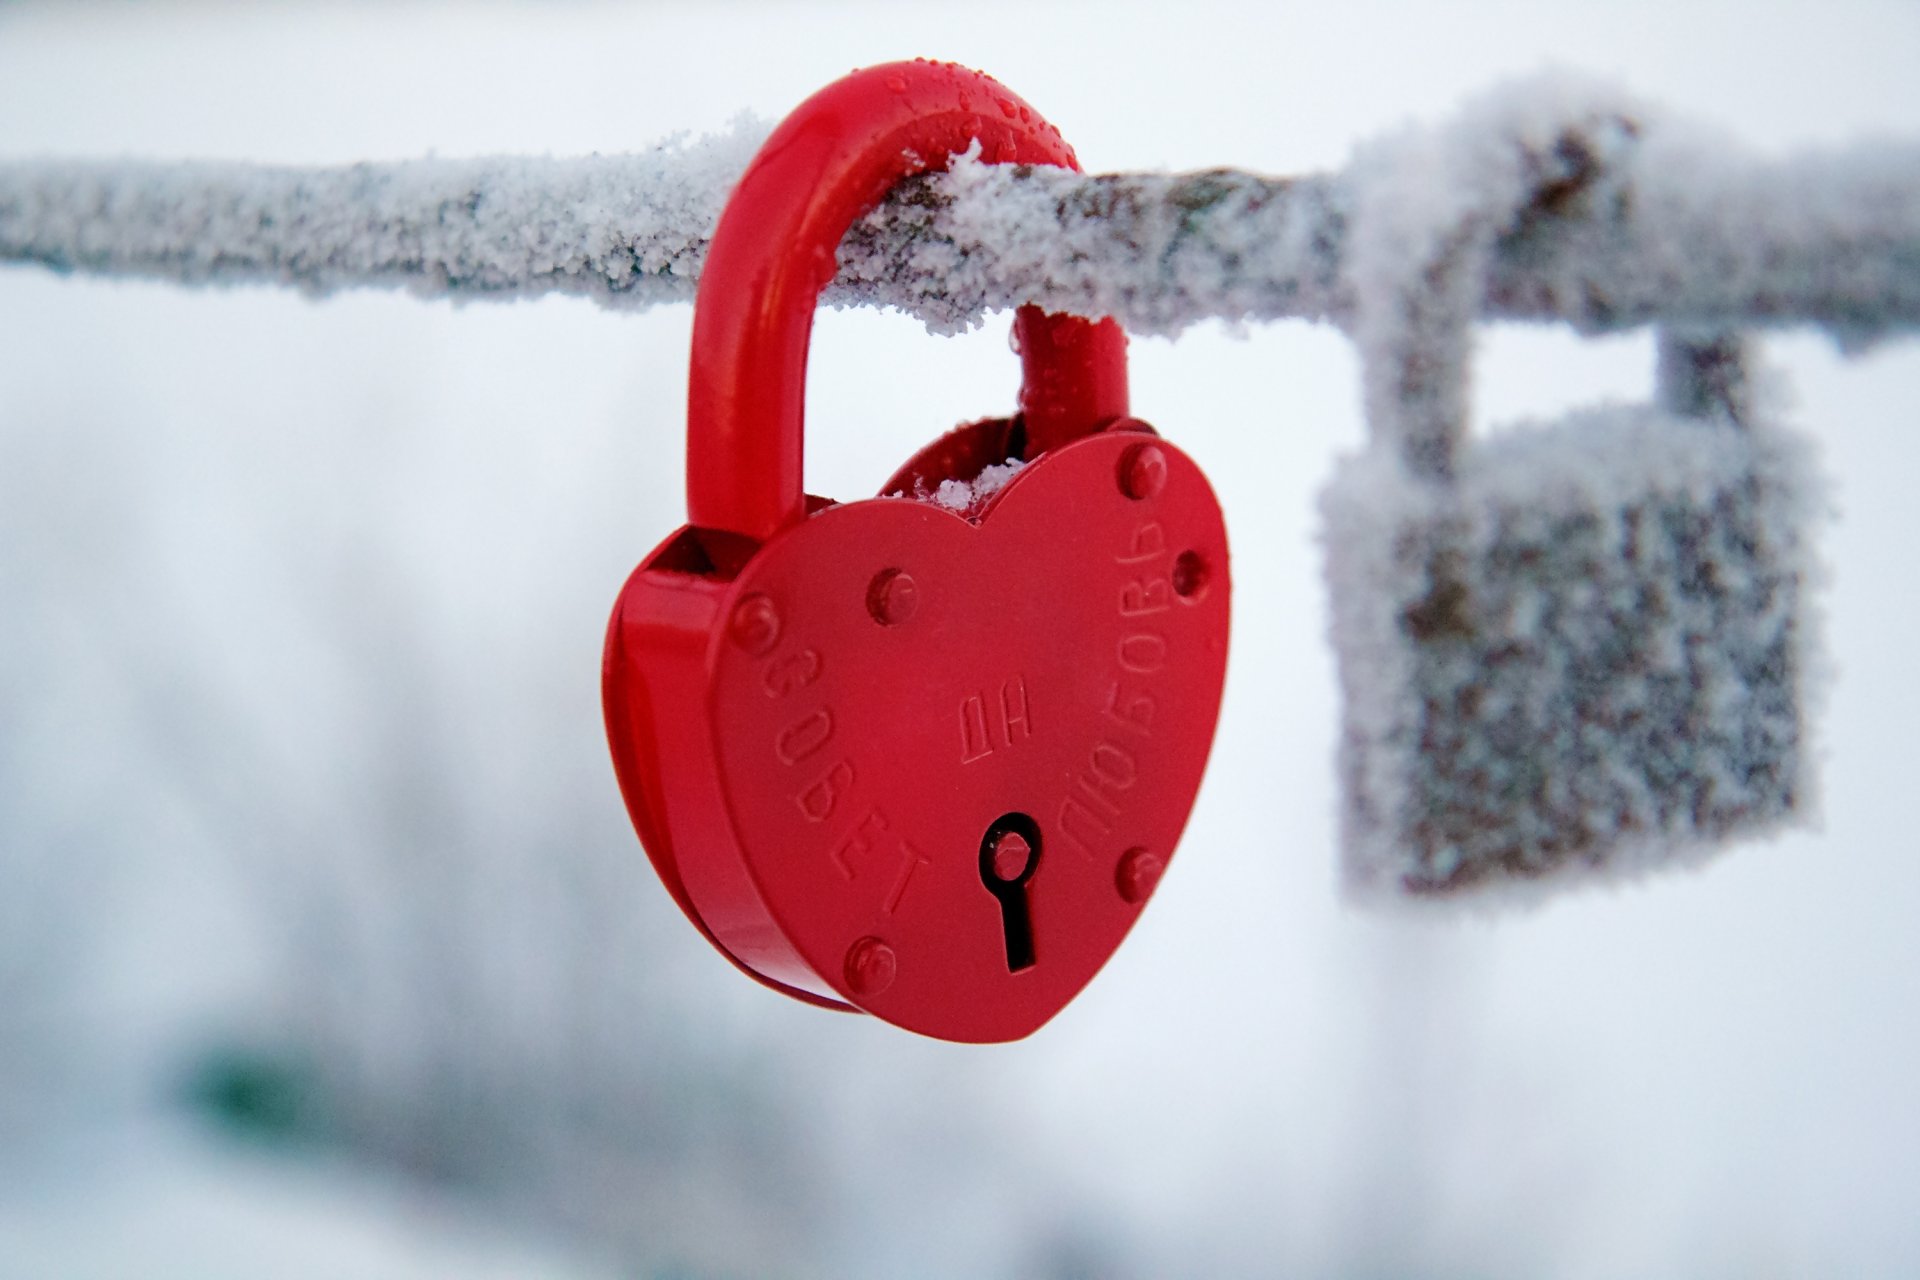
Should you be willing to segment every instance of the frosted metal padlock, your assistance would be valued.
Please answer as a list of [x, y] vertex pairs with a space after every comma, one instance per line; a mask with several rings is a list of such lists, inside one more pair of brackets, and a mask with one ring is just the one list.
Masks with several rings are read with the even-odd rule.
[[[988, 162], [1073, 166], [1073, 151], [1038, 113], [989, 77], [953, 65], [913, 61], [860, 70], [813, 95], [774, 130], [733, 191], [716, 230], [695, 305], [688, 411], [688, 524], [661, 544], [628, 579], [609, 626], [603, 686], [609, 743], [628, 810], [663, 883], [700, 933], [746, 974], [800, 1001], [864, 1012], [914, 1032], [958, 1041], [1001, 1042], [1030, 1034], [1068, 1004], [1123, 941], [1172, 856], [1205, 769], [1224, 679], [1231, 583], [1225, 527], [1211, 488], [1193, 460], [1128, 413], [1124, 335], [1116, 324], [1021, 308], [1014, 321], [1023, 374], [1018, 417], [974, 421], [921, 448], [872, 498], [840, 504], [802, 492], [804, 380], [814, 308], [846, 229], [903, 177], [939, 169], [976, 143]], [[915, 496], [963, 493], [956, 507]]]
[[1551, 885], [1698, 860], [1729, 839], [1767, 833], [1804, 814], [1812, 800], [1802, 694], [1812, 648], [1804, 602], [1813, 578], [1809, 530], [1819, 507], [1809, 446], [1753, 408], [1737, 336], [1661, 334], [1659, 403], [1597, 407], [1463, 444], [1465, 339], [1400, 354], [1407, 367], [1379, 371], [1410, 395], [1374, 397], [1367, 450], [1343, 462], [1322, 498], [1332, 621], [1344, 701], [1341, 757], [1344, 882], [1356, 898], [1428, 897]]

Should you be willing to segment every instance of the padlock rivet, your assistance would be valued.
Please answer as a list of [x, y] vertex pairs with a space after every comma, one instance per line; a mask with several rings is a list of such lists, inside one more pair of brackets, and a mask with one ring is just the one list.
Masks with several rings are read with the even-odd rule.
[[1016, 831], [1005, 831], [998, 836], [991, 854], [991, 866], [994, 877], [1002, 883], [1012, 884], [1023, 878], [1032, 859], [1032, 848], [1028, 841]]
[[1122, 457], [1119, 473], [1121, 489], [1126, 496], [1135, 500], [1144, 500], [1156, 496], [1165, 485], [1168, 469], [1165, 453], [1159, 446], [1149, 443], [1133, 445]]
[[754, 656], [764, 655], [774, 647], [780, 635], [781, 623], [778, 611], [770, 598], [764, 594], [754, 592], [740, 600], [733, 611], [729, 627], [729, 635], [737, 645]]
[[860, 939], [849, 948], [844, 963], [844, 975], [848, 988], [856, 995], [867, 997], [878, 995], [890, 987], [897, 975], [898, 959], [894, 950], [880, 939], [869, 936]]
[[1164, 869], [1163, 859], [1144, 848], [1137, 847], [1127, 851], [1120, 860], [1116, 872], [1116, 887], [1121, 898], [1130, 905], [1143, 902], [1151, 893]]
[[867, 608], [873, 619], [884, 626], [897, 626], [907, 621], [915, 612], [918, 602], [917, 584], [911, 576], [899, 569], [887, 569], [876, 575], [871, 581], [867, 594]]

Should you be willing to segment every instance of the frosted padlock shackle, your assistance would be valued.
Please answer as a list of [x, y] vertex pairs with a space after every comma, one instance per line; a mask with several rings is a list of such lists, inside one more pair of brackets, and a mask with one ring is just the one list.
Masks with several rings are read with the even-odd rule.
[[1394, 282], [1390, 316], [1362, 314], [1359, 338], [1366, 420], [1370, 437], [1392, 444], [1406, 468], [1417, 476], [1443, 482], [1452, 479], [1454, 459], [1466, 432], [1472, 334], [1484, 285], [1486, 257], [1471, 222], [1447, 240], [1437, 260], [1423, 263]]
[[[1455, 212], [1435, 226], [1422, 226], [1417, 214], [1409, 218], [1376, 188], [1358, 212], [1350, 273], [1362, 284], [1384, 285], [1391, 299], [1388, 315], [1361, 307], [1355, 328], [1362, 359], [1369, 435], [1391, 445], [1411, 473], [1431, 480], [1449, 482], [1468, 424], [1472, 336], [1485, 298], [1499, 238], [1530, 217], [1553, 213], [1598, 183], [1605, 173], [1607, 149], [1593, 144], [1602, 129], [1635, 144], [1645, 136], [1643, 125], [1623, 114], [1605, 112], [1567, 121], [1549, 150], [1531, 150], [1518, 139], [1510, 156], [1516, 172], [1442, 175], [1442, 180], [1469, 183], [1477, 177], [1499, 195]], [[1659, 332], [1658, 402], [1675, 416], [1746, 421], [1749, 404], [1744, 340], [1719, 328], [1666, 327]], [[1426, 256], [1398, 262], [1405, 238], [1424, 236], [1432, 248]]]
[[[696, 297], [690, 373], [687, 459], [689, 524], [762, 541], [804, 518], [803, 437], [805, 375], [813, 316], [820, 292], [835, 274], [837, 247], [850, 226], [903, 178], [941, 170], [978, 140], [983, 160], [1079, 169], [1073, 150], [1029, 105], [988, 76], [954, 65], [919, 60], [868, 67], [814, 94], [773, 130], [732, 192], [715, 232]], [[1020, 307], [1013, 325], [1024, 371], [1020, 398], [1030, 459], [1128, 413], [1124, 334], [1113, 320], [1095, 321]]]

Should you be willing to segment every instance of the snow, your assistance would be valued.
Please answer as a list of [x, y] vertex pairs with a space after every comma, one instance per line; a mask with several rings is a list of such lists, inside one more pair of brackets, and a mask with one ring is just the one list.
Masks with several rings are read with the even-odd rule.
[[[1206, 466], [1233, 529], [1236, 617], [1220, 734], [1182, 847], [1160, 892], [1115, 959], [1065, 1014], [1030, 1042], [978, 1052], [795, 1006], [740, 979], [660, 894], [611, 784], [597, 721], [605, 611], [633, 565], [680, 520], [687, 307], [610, 313], [575, 297], [504, 306], [420, 306], [410, 295], [346, 289], [315, 306], [288, 289], [184, 290], [31, 268], [0, 271], [0, 1217], [32, 1240], [35, 1280], [99, 1263], [121, 1231], [213, 1273], [224, 1242], [261, 1238], [219, 1206], [268, 1194], [275, 1211], [234, 1210], [287, 1247], [252, 1253], [241, 1275], [295, 1274], [332, 1244], [353, 1263], [334, 1273], [431, 1277], [547, 1258], [554, 1231], [628, 1276], [1139, 1280], [1150, 1275], [1703, 1280], [1758, 1275], [1920, 1275], [1920, 861], [1911, 855], [1920, 594], [1911, 589], [1920, 343], [1841, 360], [1825, 334], [1771, 331], [1757, 339], [1789, 378], [1846, 518], [1822, 533], [1835, 573], [1826, 611], [1838, 674], [1822, 736], [1825, 822], [1700, 866], [1485, 919], [1458, 910], [1405, 915], [1344, 910], [1335, 892], [1340, 728], [1314, 494], [1363, 437], [1354, 349], [1333, 325], [1192, 326], [1130, 347], [1135, 410]], [[0, 6], [0, 150], [27, 156], [204, 157], [279, 164], [482, 154], [616, 155], [674, 126], [719, 135], [742, 105], [770, 119], [856, 62], [949, 51], [988, 69], [1051, 116], [1096, 170], [1225, 165], [1272, 174], [1338, 174], [1356, 138], [1443, 124], [1465, 98], [1547, 61], [1587, 65], [1739, 140], [1699, 228], [1790, 220], [1811, 238], [1775, 264], [1732, 232], [1712, 271], [1620, 275], [1633, 241], [1582, 246], [1543, 229], [1526, 278], [1557, 291], [1536, 305], [1495, 262], [1497, 315], [1583, 315], [1600, 265], [1632, 287], [1603, 300], [1651, 307], [1664, 289], [1798, 289], [1822, 222], [1878, 226], [1898, 210], [1851, 196], [1898, 190], [1920, 131], [1912, 5]], [[809, 385], [808, 491], [841, 498], [871, 493], [927, 440], [1016, 403], [1005, 325], [931, 342], [917, 324], [866, 306], [817, 318]], [[322, 1174], [287, 1184], [250, 1161], [209, 1173], [176, 1160], [152, 1131], [129, 1125], [126, 1142], [156, 1152], [150, 1178], [78, 1145], [57, 1159], [21, 1137], [21, 1113], [63, 1134], [100, 1121], [103, 1089], [161, 1089], [219, 1034], [305, 1059], [353, 1124]], [[1645, 332], [1582, 338], [1563, 325], [1491, 325], [1477, 336], [1473, 424], [1645, 401], [1656, 345]], [[404, 1224], [423, 1184], [482, 1217], [420, 1250]], [[1833, 196], [1762, 197], [1818, 154], [1836, 162]], [[1883, 247], [1829, 243], [1836, 298]], [[1157, 268], [1142, 270], [1136, 307], [1188, 313]], [[1207, 254], [1219, 227], [1197, 215], [1179, 253]], [[246, 928], [204, 901], [230, 882]], [[1339, 287], [1298, 304], [1316, 315], [1343, 306]]]
[[1497, 242], [1608, 199], [1607, 178], [1668, 127], [1640, 102], [1563, 74], [1486, 95], [1443, 130], [1411, 130], [1369, 145], [1355, 158], [1349, 261], [1370, 448], [1338, 469], [1322, 500], [1331, 621], [1344, 698], [1341, 756], [1343, 879], [1355, 898], [1543, 893], [1548, 887], [1696, 862], [1712, 849], [1812, 818], [1805, 684], [1819, 649], [1802, 602], [1817, 582], [1811, 531], [1824, 507], [1808, 444], [1755, 411], [1738, 344], [1667, 342], [1663, 393], [1695, 418], [1650, 405], [1601, 406], [1480, 442], [1465, 438], [1474, 334]]
[[39, 262], [54, 269], [129, 274], [187, 284], [278, 283], [318, 297], [348, 286], [402, 287], [419, 296], [514, 297], [560, 292], [646, 305], [691, 300], [708, 239], [731, 187], [768, 131], [765, 124], [741, 115], [726, 132], [695, 140], [676, 134], [645, 152], [620, 157], [439, 159], [312, 169], [216, 162], [46, 160], [8, 165], [0, 179], [0, 257]]
[[1379, 447], [1343, 462], [1322, 499], [1331, 621], [1344, 695], [1342, 845], [1345, 886], [1357, 899], [1377, 901], [1402, 895], [1540, 898], [1549, 888], [1697, 863], [1711, 851], [1813, 819], [1815, 785], [1807, 719], [1818, 648], [1803, 600], [1819, 581], [1811, 535], [1824, 506], [1805, 438], [1772, 426], [1685, 419], [1651, 406], [1618, 405], [1514, 428], [1463, 449], [1447, 484], [1413, 477], [1390, 450]]
[[1020, 458], [1009, 458], [1000, 463], [987, 465], [975, 476], [967, 480], [952, 478], [944, 480], [930, 492], [921, 486], [913, 494], [892, 494], [886, 496], [901, 496], [932, 503], [955, 513], [970, 516], [978, 514], [990, 498], [1006, 486], [1026, 465]]
[[1352, 206], [1346, 272], [1353, 294], [1352, 336], [1362, 352], [1365, 408], [1374, 435], [1391, 443], [1418, 474], [1443, 474], [1465, 422], [1471, 340], [1498, 238], [1515, 233], [1556, 192], [1556, 206], [1594, 198], [1589, 189], [1631, 151], [1645, 109], [1607, 88], [1570, 77], [1557, 76], [1487, 94], [1444, 128], [1407, 130], [1359, 148], [1352, 166]]
[[[841, 247], [830, 305], [899, 307], [943, 335], [971, 329], [989, 312], [1031, 302], [1053, 311], [1118, 318], [1135, 334], [1175, 335], [1209, 319], [1240, 323], [1296, 318], [1345, 320], [1391, 262], [1378, 251], [1427, 255], [1437, 209], [1492, 211], [1483, 196], [1518, 197], [1558, 168], [1594, 160], [1605, 170], [1573, 209], [1558, 201], [1474, 252], [1491, 254], [1458, 306], [1496, 317], [1563, 320], [1592, 331], [1667, 319], [1817, 324], [1853, 348], [1920, 320], [1920, 144], [1898, 139], [1761, 161], [1709, 129], [1665, 127], [1628, 149], [1625, 122], [1654, 120], [1640, 100], [1573, 74], [1527, 77], [1480, 98], [1448, 124], [1400, 128], [1359, 149], [1347, 170], [1273, 177], [1236, 169], [1094, 175], [981, 163], [976, 145], [945, 174], [914, 182], [856, 225]], [[110, 160], [18, 159], [0, 163], [0, 260], [198, 285], [283, 284], [320, 297], [346, 288], [382, 287], [465, 301], [572, 294], [628, 311], [691, 299], [719, 208], [768, 126], [745, 113], [724, 130], [696, 138], [679, 133], [639, 154], [416, 160], [310, 168], [146, 157]]]

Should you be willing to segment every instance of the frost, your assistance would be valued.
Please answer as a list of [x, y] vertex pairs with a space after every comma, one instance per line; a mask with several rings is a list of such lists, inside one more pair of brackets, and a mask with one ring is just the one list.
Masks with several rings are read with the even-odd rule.
[[1777, 428], [1681, 419], [1652, 406], [1607, 406], [1505, 433], [1465, 451], [1452, 485], [1419, 480], [1381, 449], [1344, 461], [1322, 499], [1333, 642], [1340, 661], [1344, 722], [1341, 750], [1343, 856], [1347, 886], [1359, 898], [1519, 893], [1698, 862], [1725, 844], [1808, 820], [1814, 808], [1808, 718], [1821, 667], [1806, 598], [1820, 579], [1809, 536], [1824, 504], [1805, 441]]
[[1448, 133], [1408, 133], [1364, 151], [1353, 167], [1357, 205], [1348, 247], [1371, 446], [1340, 466], [1322, 499], [1333, 639], [1343, 688], [1342, 839], [1346, 886], [1359, 899], [1534, 896], [1550, 886], [1697, 862], [1733, 839], [1763, 835], [1811, 817], [1814, 790], [1806, 720], [1820, 661], [1805, 599], [1819, 581], [1810, 535], [1825, 501], [1806, 443], [1777, 424], [1747, 378], [1744, 345], [1722, 334], [1664, 337], [1659, 404], [1600, 406], [1478, 442], [1463, 439], [1473, 332], [1499, 243], [1592, 200], [1653, 127], [1644, 108], [1596, 87], [1564, 81], [1481, 102]]
[[[1509, 215], [1472, 249], [1488, 257], [1479, 292], [1451, 304], [1484, 316], [1564, 320], [1591, 331], [1680, 317], [1696, 323], [1815, 323], [1855, 350], [1886, 331], [1920, 325], [1920, 145], [1885, 141], [1766, 162], [1745, 155], [1724, 137], [1666, 122], [1631, 97], [1573, 76], [1553, 73], [1499, 89], [1439, 128], [1411, 129], [1359, 148], [1347, 171], [1279, 178], [1238, 171], [1085, 175], [1054, 168], [983, 164], [972, 147], [944, 174], [908, 180], [844, 238], [827, 304], [900, 307], [940, 333], [968, 329], [990, 311], [1034, 302], [1050, 311], [1117, 318], [1133, 333], [1173, 335], [1209, 319], [1235, 326], [1286, 318], [1352, 321], [1365, 294], [1398, 270], [1381, 239], [1403, 258], [1430, 258], [1449, 211], [1504, 209]], [[767, 131], [745, 117], [717, 137], [677, 137], [638, 155], [430, 160], [308, 169], [226, 163], [25, 161], [0, 164], [0, 260], [193, 284], [281, 283], [316, 294], [372, 285], [470, 301], [574, 293], [623, 310], [690, 300], [726, 195]], [[1525, 190], [1543, 197], [1525, 209], [1509, 202]]]
[[613, 157], [436, 159], [309, 169], [211, 162], [34, 162], [0, 166], [0, 257], [39, 262], [56, 269], [145, 276], [190, 284], [278, 283], [318, 295], [357, 286], [401, 287], [426, 297], [509, 298], [556, 292], [586, 294], [612, 306], [691, 300], [714, 226], [736, 179], [767, 133], [767, 126], [743, 114], [724, 133], [695, 140], [678, 134], [641, 153]]
[[1003, 489], [1027, 464], [1018, 458], [1008, 458], [1004, 463], [988, 465], [972, 480], [946, 479], [931, 491], [919, 486], [913, 494], [892, 494], [887, 496], [914, 498], [969, 517], [977, 516], [985, 507], [989, 499]]

